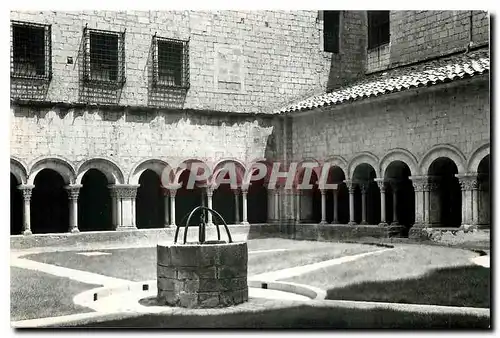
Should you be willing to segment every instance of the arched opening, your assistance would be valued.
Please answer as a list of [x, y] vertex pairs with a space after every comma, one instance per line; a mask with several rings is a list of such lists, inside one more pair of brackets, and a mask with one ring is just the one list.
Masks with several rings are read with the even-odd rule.
[[[404, 225], [408, 229], [415, 221], [415, 196], [412, 182], [409, 178], [411, 175], [411, 171], [407, 164], [397, 160], [390, 163], [385, 172], [386, 188], [386, 219], [387, 223]], [[394, 204], [396, 207], [394, 210]]]
[[[188, 214], [196, 207], [202, 205], [207, 206], [206, 199], [206, 195], [204, 192], [205, 188], [200, 188], [200, 182], [196, 182], [192, 187], [189, 187], [189, 178], [192, 172], [188, 169], [185, 169], [180, 176], [178, 181], [182, 183], [180, 188], [177, 190], [176, 197], [176, 207], [175, 218], [177, 226], [184, 226], [186, 223]], [[190, 222], [190, 225], [195, 225], [199, 224], [199, 217], [195, 215]]]
[[265, 179], [263, 178], [259, 180], [252, 181], [249, 188], [247, 197], [248, 199], [248, 222], [252, 224], [266, 223], [268, 218], [268, 194], [267, 189], [265, 185]]
[[112, 208], [110, 192], [108, 186], [108, 181], [105, 175], [97, 169], [89, 169], [83, 176], [81, 181], [82, 187], [80, 188], [78, 206], [78, 227], [80, 231], [97, 231], [112, 230], [113, 228], [111, 211], [112, 213]]
[[150, 228], [163, 228], [165, 221], [165, 198], [161, 184], [160, 178], [157, 173], [147, 168], [139, 177], [139, 188], [137, 189], [136, 202], [136, 224], [139, 229]]
[[321, 220], [321, 193], [318, 187], [318, 176], [313, 170], [310, 177], [309, 182], [305, 182], [304, 181], [304, 176], [305, 170], [302, 170], [299, 174], [298, 180], [298, 184], [308, 185], [306, 184], [308, 183], [312, 185], [312, 189], [302, 189], [300, 200], [300, 214], [302, 223], [319, 223]]
[[[332, 184], [337, 184], [336, 192], [333, 190], [328, 190], [326, 194], [326, 220], [328, 223], [339, 224], [347, 224], [349, 220], [349, 195], [347, 187], [345, 183], [344, 184], [345, 176], [344, 171], [339, 167], [335, 166], [329, 168], [328, 178], [327, 183]], [[335, 207], [334, 200], [334, 194], [336, 194], [336, 205]], [[335, 217], [335, 209], [336, 207], [336, 220]]]
[[[380, 223], [380, 192], [377, 184], [374, 180], [376, 177], [376, 173], [374, 169], [370, 164], [362, 163], [355, 168], [353, 175], [353, 181], [357, 182], [356, 186], [354, 200], [355, 222], [359, 224], [370, 224], [374, 225]], [[363, 205], [362, 200], [363, 190], [366, 195], [365, 206], [366, 210], [364, 211], [366, 216], [364, 221], [363, 218]]]
[[430, 223], [445, 227], [459, 227], [461, 224], [461, 211], [462, 195], [460, 185], [458, 180], [455, 176], [458, 172], [456, 164], [450, 159], [446, 157], [440, 157], [433, 161], [430, 166], [428, 172], [429, 176], [436, 176], [437, 190], [430, 192]]
[[[229, 183], [221, 183], [213, 193], [212, 200], [212, 208], [220, 214], [224, 219], [227, 224], [235, 224], [236, 214], [236, 208], [235, 195]], [[221, 221], [215, 216], [213, 216], [213, 221], [221, 225]], [[236, 195], [239, 197], [238, 205], [241, 210], [241, 196]], [[228, 174], [224, 175], [224, 179], [228, 179]], [[241, 218], [241, 212], [240, 214], [240, 220]]]
[[20, 183], [15, 176], [11, 172], [10, 177], [10, 235], [17, 235], [22, 234], [23, 228], [23, 199], [22, 192], [18, 188]]
[[31, 204], [31, 229], [33, 234], [48, 233], [59, 233], [68, 232], [69, 228], [69, 203], [67, 191], [64, 188], [65, 182], [62, 176], [52, 169], [42, 169], [36, 176], [34, 182], [35, 186], [32, 193]]
[[481, 227], [489, 227], [491, 223], [490, 204], [490, 155], [486, 155], [479, 164], [478, 169], [479, 191], [479, 203], [478, 207], [479, 213], [478, 222]]

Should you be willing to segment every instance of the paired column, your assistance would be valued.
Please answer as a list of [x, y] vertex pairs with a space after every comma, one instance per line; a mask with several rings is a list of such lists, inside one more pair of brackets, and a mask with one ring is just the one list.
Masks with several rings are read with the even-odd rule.
[[415, 200], [415, 222], [413, 227], [424, 227], [425, 221], [425, 202], [424, 204], [425, 196], [425, 190], [423, 186], [427, 184], [427, 178], [423, 176], [410, 176], [409, 178], [412, 182], [414, 190]]
[[[212, 209], [212, 204], [213, 206], [212, 199], [214, 190], [212, 187], [208, 187], [206, 188], [207, 200], [207, 207], [210, 209]], [[212, 214], [211, 212], [207, 212], [207, 225], [213, 225], [213, 221]]]
[[333, 189], [333, 219], [332, 224], [339, 224], [338, 217], [338, 189]]
[[349, 220], [348, 225], [356, 225], [354, 213], [354, 195], [355, 191], [356, 183], [350, 180], [345, 180], [346, 185], [348, 189], [349, 195]]
[[235, 224], [239, 224], [240, 222], [240, 217], [239, 202], [240, 190], [238, 189], [234, 189], [236, 190], [233, 190], [234, 195], [235, 207]]
[[477, 175], [478, 174], [472, 173], [463, 175], [459, 174], [455, 175], [458, 179], [461, 187], [462, 195], [462, 217], [461, 226], [464, 227], [477, 226], [479, 223], [479, 187]]
[[17, 188], [22, 191], [23, 199], [23, 235], [31, 235], [32, 233], [31, 229], [30, 216], [30, 203], [32, 192], [33, 187], [34, 189], [34, 185], [22, 185]]
[[366, 195], [368, 190], [369, 184], [367, 183], [361, 183], [360, 186], [360, 188], [362, 196], [362, 218], [361, 225], [365, 225], [368, 224], [367, 219], [367, 206]]
[[321, 197], [321, 219], [320, 224], [327, 224], [326, 219], [326, 190], [322, 189], [320, 189]]
[[169, 191], [166, 189], [163, 190], [164, 198], [164, 227], [166, 228], [170, 226], [169, 209]]
[[116, 230], [123, 230], [136, 229], [136, 204], [135, 204], [138, 185], [124, 185], [113, 185], [109, 186], [112, 192], [113, 202], [115, 204], [116, 212], [114, 212], [115, 220], [114, 218], [113, 222], [116, 227]]
[[295, 189], [294, 194], [295, 192], [295, 205], [296, 203], [295, 212], [295, 221], [296, 223], [300, 223], [301, 221], [301, 200], [300, 202], [302, 191], [299, 189]]
[[246, 225], [248, 225], [247, 212], [247, 195], [248, 191], [243, 189], [241, 191], [242, 195], [243, 219], [241, 223], [241, 224]]
[[393, 215], [391, 225], [399, 225], [397, 209], [398, 207], [397, 196], [397, 192], [399, 188], [399, 182], [395, 180], [391, 180], [390, 182], [393, 198]]
[[79, 191], [82, 185], [70, 185], [65, 187], [68, 193], [69, 207], [69, 232], [74, 233], [79, 233], [78, 224], [78, 201]]
[[376, 182], [380, 191], [381, 211], [380, 216], [381, 214], [381, 221], [378, 226], [386, 226], [388, 225], [386, 219], [386, 206], [385, 185], [385, 180], [382, 178], [378, 178], [380, 179], [375, 179]]
[[176, 214], [175, 199], [177, 190], [173, 189], [171, 190], [169, 190], [170, 198], [170, 210], [171, 224], [172, 226], [176, 226]]

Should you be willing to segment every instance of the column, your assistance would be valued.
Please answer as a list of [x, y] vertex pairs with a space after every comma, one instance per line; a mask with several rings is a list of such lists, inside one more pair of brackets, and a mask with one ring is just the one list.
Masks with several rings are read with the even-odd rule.
[[137, 191], [138, 185], [127, 185], [114, 185], [112, 188], [116, 190], [117, 198], [117, 215], [119, 219], [116, 230], [131, 230], [136, 229], [135, 214], [136, 216], [135, 207], [135, 202]]
[[248, 225], [249, 224], [247, 218], [247, 190], [243, 190], [241, 191], [242, 195], [242, 199], [243, 215], [243, 219], [241, 224], [246, 225]]
[[360, 188], [362, 196], [362, 219], [361, 224], [364, 225], [368, 224], [366, 214], [367, 214], [366, 195], [368, 190], [369, 184], [367, 183], [362, 183], [361, 185], [360, 183]]
[[276, 189], [273, 190], [274, 194], [274, 218], [276, 222], [279, 222], [280, 218], [279, 211], [279, 191], [277, 186]]
[[170, 226], [169, 208], [169, 191], [166, 189], [163, 190], [164, 198], [164, 227], [166, 228]]
[[435, 176], [427, 176], [427, 184], [423, 186], [428, 190], [425, 191], [426, 201], [425, 200], [426, 206], [426, 223], [429, 226], [434, 226], [438, 225], [441, 221], [440, 193], [439, 189], [440, 187], [439, 182], [439, 178]]
[[[212, 187], [208, 187], [206, 188], [207, 200], [207, 207], [210, 209], [212, 209], [212, 199], [213, 193], [214, 191]], [[213, 225], [213, 221], [212, 214], [211, 212], [207, 212], [207, 225]]]
[[338, 189], [334, 189], [333, 192], [333, 219], [332, 224], [339, 224], [338, 217]]
[[70, 185], [65, 187], [68, 193], [69, 207], [69, 222], [70, 226], [69, 228], [69, 232], [74, 233], [79, 233], [78, 224], [78, 201], [79, 191], [82, 185]]
[[356, 225], [356, 223], [354, 219], [354, 195], [356, 183], [350, 180], [345, 180], [346, 185], [348, 189], [349, 195], [349, 220], [348, 225]]
[[175, 202], [175, 198], [177, 190], [171, 189], [173, 190], [169, 190], [170, 198], [170, 208], [171, 224], [172, 226], [176, 226], [176, 215]]
[[301, 222], [300, 201], [301, 195], [301, 191], [300, 189], [296, 189], [295, 192], [295, 205], [296, 203], [295, 212], [296, 210], [295, 221], [296, 223], [300, 223]]
[[414, 190], [415, 198], [415, 223], [412, 227], [423, 227], [424, 221], [424, 188], [425, 178], [422, 176], [410, 176], [409, 178], [412, 182]]
[[235, 224], [239, 224], [240, 222], [240, 218], [239, 201], [240, 189], [235, 189], [234, 191], [233, 189], [235, 204]]
[[397, 192], [399, 188], [399, 182], [395, 180], [391, 180], [390, 183], [392, 191], [393, 197], [393, 216], [392, 220], [391, 225], [399, 225], [397, 213]]
[[477, 174], [469, 174], [461, 175], [459, 174], [455, 175], [458, 179], [461, 187], [462, 195], [462, 217], [461, 226], [467, 228], [473, 226], [477, 226], [479, 223], [479, 219], [478, 215], [479, 211], [479, 202], [478, 183]]
[[321, 219], [320, 224], [326, 224], [326, 190], [324, 189], [320, 189], [321, 197]]
[[22, 191], [23, 199], [23, 235], [31, 235], [32, 233], [31, 229], [30, 216], [30, 203], [32, 192], [33, 187], [34, 189], [34, 185], [22, 185], [17, 188]]
[[380, 216], [381, 214], [381, 221], [378, 226], [386, 226], [388, 225], [386, 221], [386, 207], [385, 188], [385, 183], [384, 178], [375, 179], [375, 181], [376, 181], [380, 191], [381, 211]]

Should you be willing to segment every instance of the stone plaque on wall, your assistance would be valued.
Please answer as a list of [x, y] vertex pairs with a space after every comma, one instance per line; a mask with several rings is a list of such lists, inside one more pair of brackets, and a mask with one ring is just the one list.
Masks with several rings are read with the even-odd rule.
[[240, 46], [225, 44], [215, 44], [215, 63], [214, 86], [216, 90], [220, 92], [237, 93], [244, 93], [244, 61], [243, 48]]

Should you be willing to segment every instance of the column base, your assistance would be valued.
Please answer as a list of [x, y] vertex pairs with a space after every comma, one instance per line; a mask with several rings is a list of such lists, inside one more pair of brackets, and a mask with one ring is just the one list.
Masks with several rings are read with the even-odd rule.
[[117, 226], [116, 231], [124, 231], [133, 230], [137, 230], [137, 227], [132, 225], [128, 226], [123, 226], [123, 225], [118, 227]]
[[164, 227], [165, 228], [169, 228], [172, 226], [169, 224], [164, 224], [163, 228]]
[[240, 222], [240, 225], [244, 225], [247, 226], [251, 224], [247, 221], [242, 221], [244, 222]]
[[338, 220], [335, 220], [333, 221], [329, 224], [335, 225], [339, 225], [340, 223], [339, 224]]
[[385, 222], [382, 222], [377, 225], [380, 227], [385, 227], [389, 225], [389, 224]]
[[322, 221], [318, 224], [321, 225], [329, 224], [325, 221]]
[[476, 230], [480, 227], [478, 225], [470, 224], [463, 224], [458, 228], [466, 232]]
[[32, 235], [32, 231], [29, 229], [25, 230], [24, 230], [22, 234], [28, 236], [28, 235]]
[[357, 223], [353, 221], [350, 221], [346, 224], [351, 225], [357, 225]]
[[70, 233], [80, 233], [79, 229], [77, 228], [72, 228], [71, 230], [70, 228]]
[[399, 226], [400, 225], [398, 221], [394, 221], [396, 222], [391, 222], [390, 225], [393, 226]]
[[359, 224], [362, 225], [368, 225], [368, 222], [367, 221], [363, 221]]

